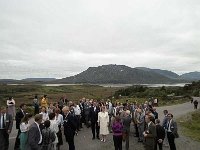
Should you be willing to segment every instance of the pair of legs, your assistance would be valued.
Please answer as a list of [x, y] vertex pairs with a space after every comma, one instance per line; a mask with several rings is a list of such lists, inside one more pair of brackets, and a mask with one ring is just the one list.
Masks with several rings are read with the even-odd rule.
[[115, 146], [115, 150], [122, 150], [122, 136], [113, 136], [114, 146]]
[[106, 142], [106, 139], [107, 135], [102, 135], [102, 137], [101, 141]]
[[100, 127], [98, 126], [98, 122], [92, 122], [91, 125], [93, 137], [94, 140], [95, 138], [95, 129], [96, 131], [96, 136], [99, 140], [99, 133]]
[[167, 136], [170, 148], [170, 150], [176, 150], [175, 141], [174, 143], [175, 138], [173, 134], [171, 132], [167, 132]]

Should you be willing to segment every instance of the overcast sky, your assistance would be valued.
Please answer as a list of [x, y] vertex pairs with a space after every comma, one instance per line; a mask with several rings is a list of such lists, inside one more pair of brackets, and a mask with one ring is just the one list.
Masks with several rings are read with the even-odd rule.
[[180, 74], [191, 71], [200, 71], [200, 0], [97, 0], [4, 0], [0, 0], [0, 78], [10, 78], [19, 79], [31, 77], [52, 77], [61, 78], [77, 74], [92, 66], [97, 66], [107, 64], [113, 64], [126, 65], [132, 67], [146, 67], [164, 69], [170, 70]]

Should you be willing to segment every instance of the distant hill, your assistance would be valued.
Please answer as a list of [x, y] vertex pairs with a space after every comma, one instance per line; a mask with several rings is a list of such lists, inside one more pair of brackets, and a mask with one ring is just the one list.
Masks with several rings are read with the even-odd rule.
[[19, 80], [9, 79], [0, 79], [0, 84], [8, 84], [17, 83], [18, 81]]
[[152, 69], [144, 67], [137, 67], [135, 68], [140, 69], [146, 71], [152, 71], [159, 74], [171, 79], [178, 79], [181, 77], [179, 75], [171, 71], [158, 69]]
[[[144, 69], [138, 68], [133, 68], [123, 65], [101, 65], [103, 66], [95, 67], [90, 67], [86, 70], [74, 76], [68, 77], [62, 79], [56, 80], [56, 83], [83, 83], [102, 84], [111, 84], [109, 83], [118, 84], [150, 84], [155, 83], [153, 84], [166, 83], [176, 83], [185, 82], [182, 80], [176, 80], [168, 77], [159, 73], [158, 74], [159, 70]], [[175, 76], [172, 72], [173, 75], [170, 76]]]
[[200, 80], [200, 72], [199, 72], [195, 71], [197, 72], [192, 72], [186, 73], [180, 76], [181, 78], [186, 80], [195, 81]]

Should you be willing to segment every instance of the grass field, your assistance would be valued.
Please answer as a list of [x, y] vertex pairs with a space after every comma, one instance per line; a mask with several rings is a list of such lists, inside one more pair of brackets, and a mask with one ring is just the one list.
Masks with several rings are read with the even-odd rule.
[[13, 96], [15, 100], [17, 105], [18, 105], [23, 102], [26, 103], [32, 103], [33, 99], [36, 93], [38, 96], [40, 100], [44, 94], [48, 95], [49, 102], [54, 102], [58, 101], [61, 97], [68, 97], [66, 98], [73, 101], [77, 101], [81, 98], [85, 97], [91, 99], [107, 99], [108, 97], [112, 97], [115, 91], [119, 89], [119, 88], [112, 87], [114, 88], [107, 87], [103, 87], [95, 85], [76, 85], [56, 86], [50, 86], [30, 85], [0, 85], [0, 104], [6, 104], [6, 101], [9, 96]]
[[189, 115], [184, 116], [179, 119], [179, 123], [182, 127], [184, 129], [182, 129], [184, 134], [187, 136], [191, 137], [191, 138], [200, 142], [200, 109], [199, 109], [194, 112], [187, 114]]
[[[0, 105], [5, 105], [8, 98], [10, 96], [14, 97], [17, 106], [19, 106], [19, 104], [23, 102], [27, 104], [32, 104], [33, 99], [36, 93], [38, 96], [40, 100], [44, 94], [48, 95], [49, 102], [56, 102], [62, 97], [67, 97], [68, 100], [77, 101], [82, 98], [85, 97], [90, 99], [94, 99], [98, 100], [105, 99], [105, 100], [109, 98], [114, 102], [118, 102], [122, 103], [129, 99], [130, 104], [132, 102], [136, 102], [140, 104], [143, 103], [148, 100], [148, 97], [144, 97], [140, 98], [136, 97], [130, 97], [124, 96], [117, 99], [113, 98], [112, 98], [115, 92], [116, 91], [120, 89], [119, 87], [104, 87], [96, 85], [75, 85], [55, 86], [51, 86], [31, 85], [0, 85]], [[159, 106], [172, 105], [183, 103], [189, 101], [189, 99], [187, 98], [179, 98], [177, 99], [175, 98], [171, 100], [166, 99], [162, 99], [158, 97], [159, 101]]]

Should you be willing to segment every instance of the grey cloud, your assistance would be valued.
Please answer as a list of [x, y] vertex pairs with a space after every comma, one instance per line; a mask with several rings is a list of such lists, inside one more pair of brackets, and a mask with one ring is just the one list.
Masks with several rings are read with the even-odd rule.
[[1, 74], [0, 78], [6, 78], [7, 74], [11, 78], [15, 78], [44, 76], [61, 78], [62, 77], [73, 75], [86, 69], [91, 66], [96, 66], [104, 64], [124, 64], [132, 67], [143, 66], [154, 68], [168, 69], [180, 73], [191, 71], [200, 71], [199, 65], [200, 47], [200, 19], [198, 19], [200, 14], [200, 2], [196, 0], [189, 1], [185, 0], [168, 1], [164, 0], [154, 0], [150, 1], [142, 0], [129, 0], [125, 2], [118, 0], [104, 0], [100, 1], [88, 0], [81, 1], [81, 0], [68, 1], [64, 0], [57, 1], [51, 0], [29, 0], [0, 0], [0, 44]]

